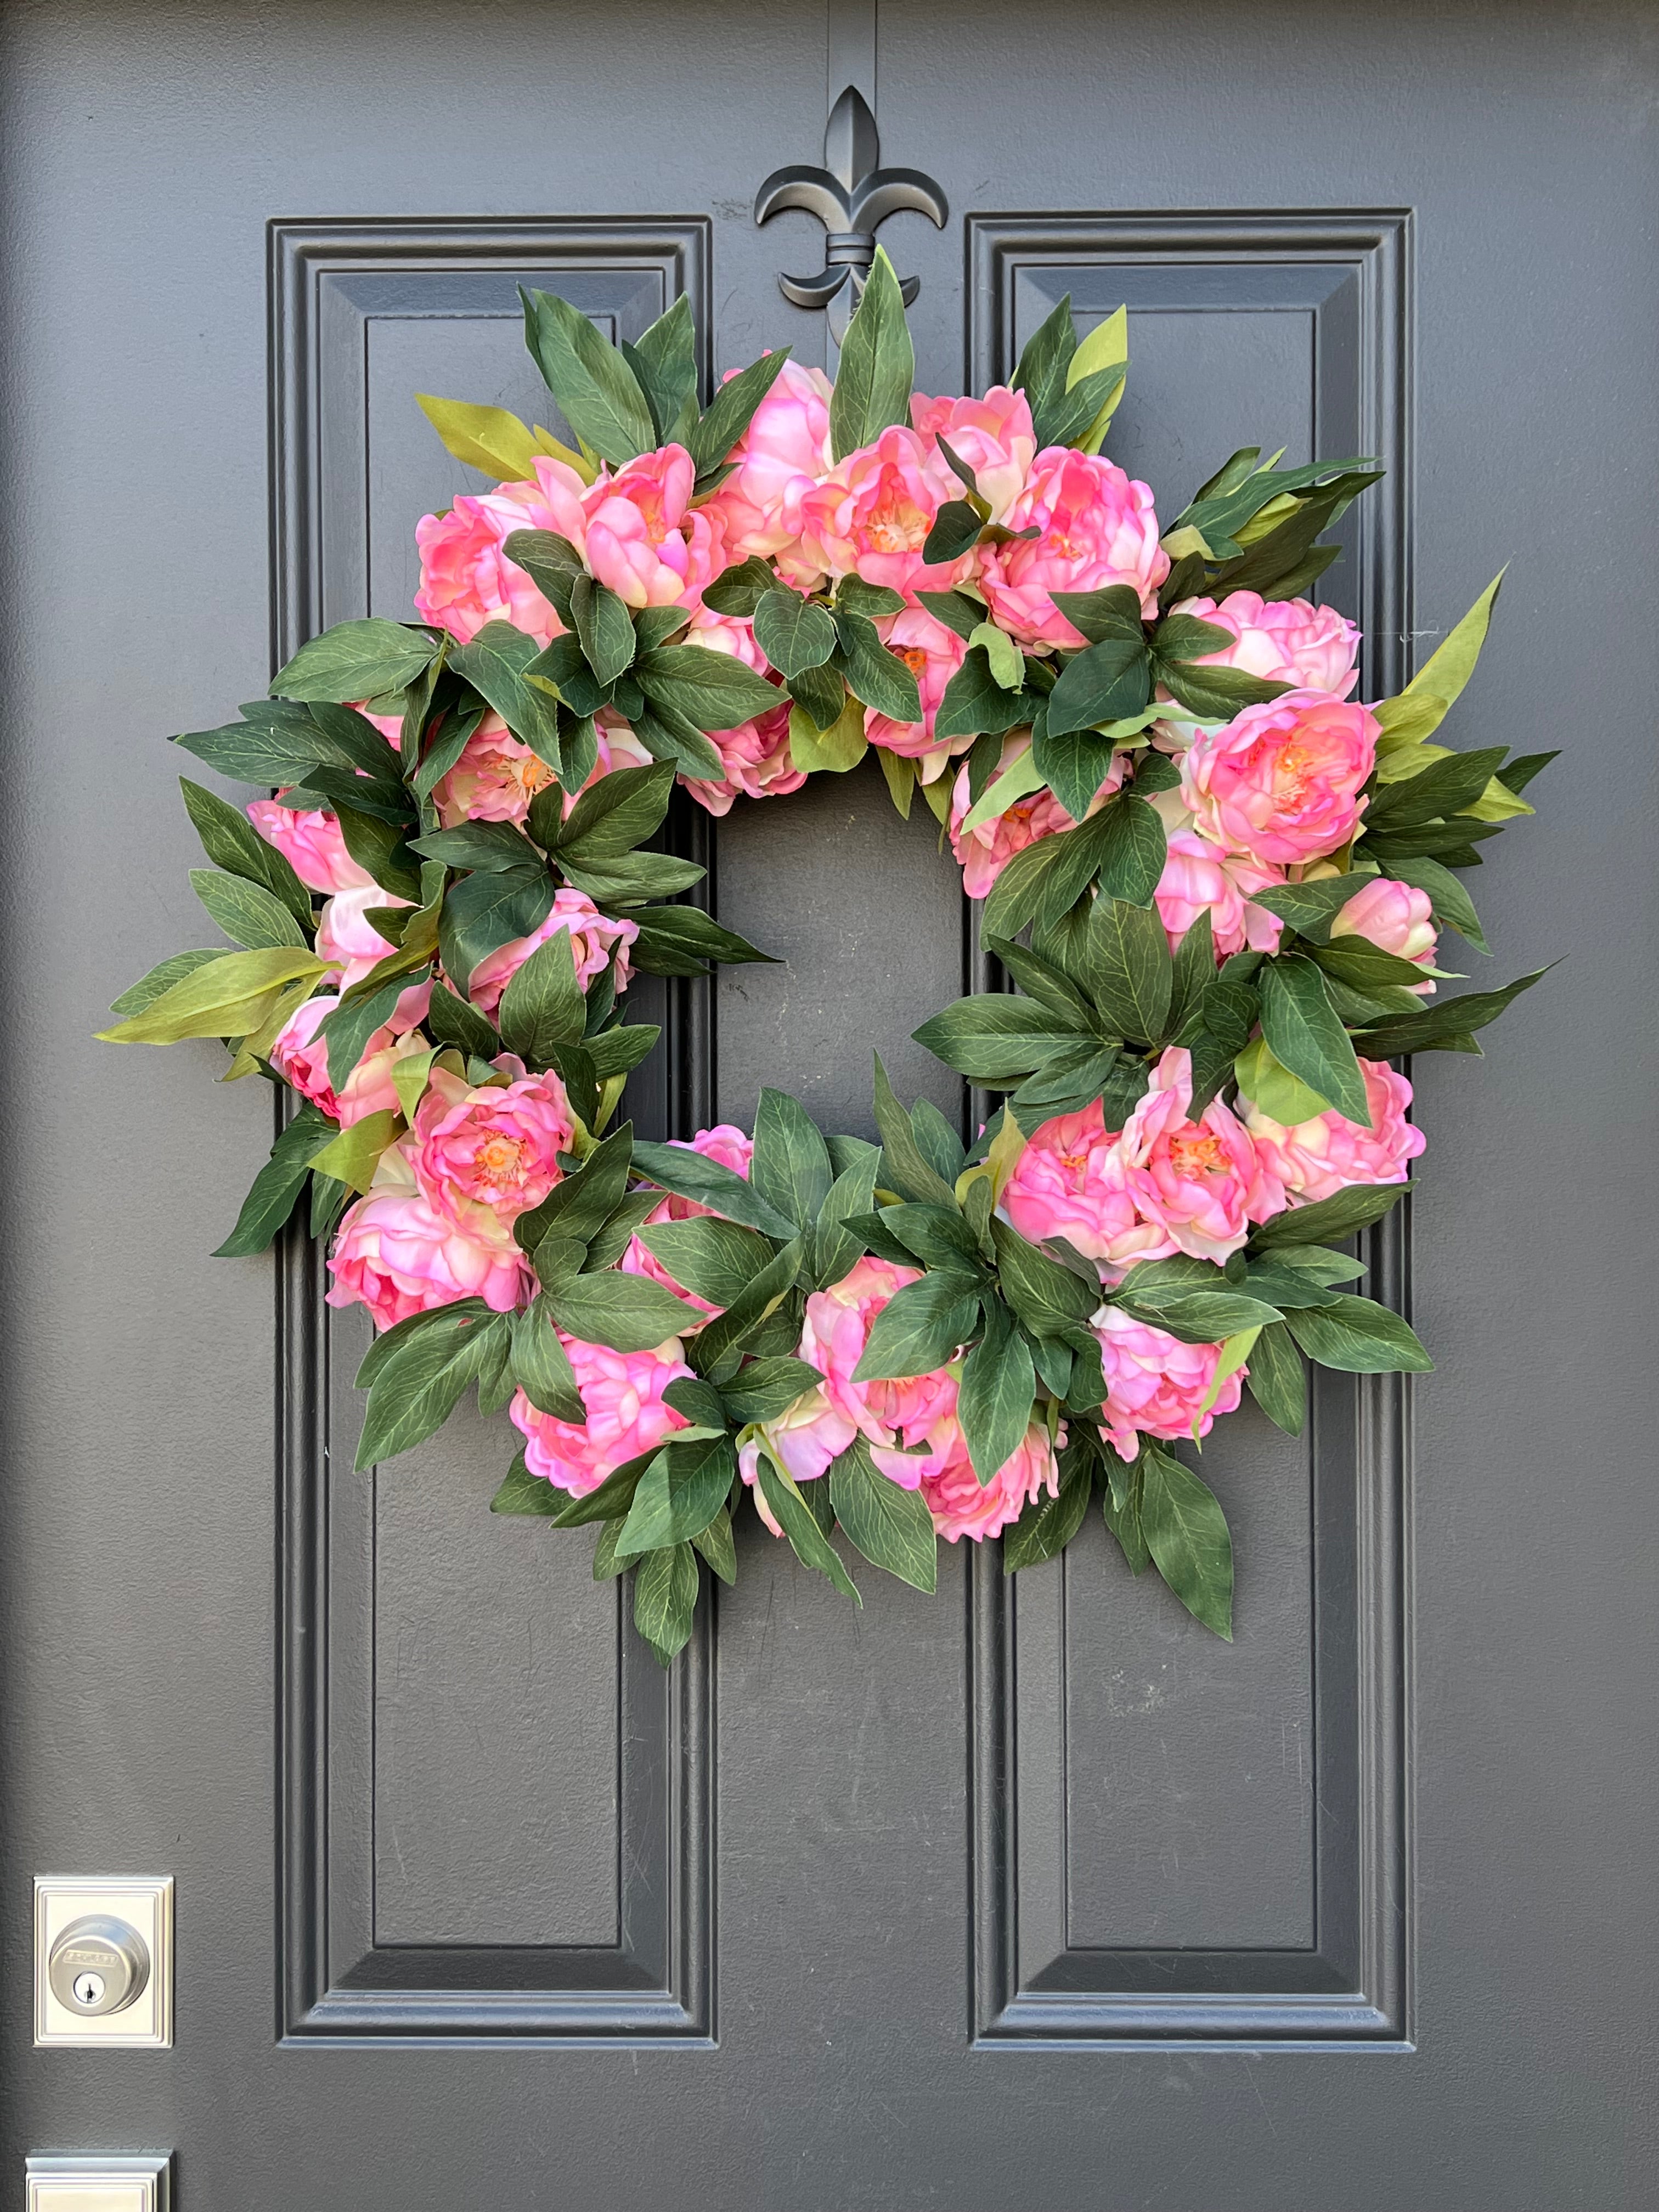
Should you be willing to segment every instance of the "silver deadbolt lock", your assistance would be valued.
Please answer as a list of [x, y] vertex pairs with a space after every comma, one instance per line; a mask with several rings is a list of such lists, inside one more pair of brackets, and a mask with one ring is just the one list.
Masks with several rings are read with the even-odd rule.
[[59, 1932], [49, 1954], [48, 1975], [52, 1993], [67, 2010], [86, 2019], [118, 2013], [134, 2003], [146, 1988], [150, 1972], [150, 1952], [137, 1928], [112, 1915], [94, 1914], [74, 1920]]

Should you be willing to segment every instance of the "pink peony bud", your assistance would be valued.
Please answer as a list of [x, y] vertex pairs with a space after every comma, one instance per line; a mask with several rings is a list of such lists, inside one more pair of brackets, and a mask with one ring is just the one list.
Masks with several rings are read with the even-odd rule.
[[[1369, 878], [1338, 915], [1331, 927], [1332, 939], [1350, 935], [1360, 937], [1382, 950], [1425, 967], [1433, 965], [1437, 943], [1431, 897], [1426, 892], [1391, 878]], [[1420, 996], [1432, 995], [1437, 986], [1431, 977], [1412, 988]]]
[[781, 557], [793, 548], [801, 532], [803, 501], [830, 465], [829, 407], [833, 388], [823, 371], [787, 360], [732, 455], [735, 466], [706, 505], [705, 512], [719, 516], [727, 562], [735, 563], [750, 556]]
[[314, 891], [329, 894], [370, 886], [374, 879], [349, 856], [336, 814], [324, 809], [292, 809], [270, 799], [250, 802], [245, 811], [260, 836], [287, 859], [303, 884]]

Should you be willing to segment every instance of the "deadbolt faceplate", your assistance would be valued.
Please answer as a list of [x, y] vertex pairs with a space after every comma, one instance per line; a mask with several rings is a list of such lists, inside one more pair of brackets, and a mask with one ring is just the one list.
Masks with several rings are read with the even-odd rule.
[[173, 1885], [171, 1877], [142, 1878], [37, 1877], [35, 1883], [35, 2040], [38, 2045], [96, 2045], [166, 2047], [172, 2043], [172, 1978]]
[[59, 2002], [75, 2014], [93, 2019], [123, 2011], [138, 1999], [148, 1982], [150, 1969], [149, 1951], [141, 1933], [129, 1922], [103, 1913], [79, 1917], [64, 1928], [51, 1948], [48, 1967], [50, 1984]]

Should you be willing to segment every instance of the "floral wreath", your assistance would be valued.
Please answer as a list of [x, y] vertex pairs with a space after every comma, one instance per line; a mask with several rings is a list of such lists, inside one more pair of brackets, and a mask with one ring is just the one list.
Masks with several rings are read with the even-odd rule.
[[[1352, 1374], [1431, 1367], [1407, 1322], [1345, 1286], [1364, 1273], [1346, 1243], [1393, 1206], [1422, 1147], [1400, 1057], [1461, 1050], [1528, 984], [1443, 996], [1438, 932], [1487, 951], [1463, 880], [1550, 758], [1430, 742], [1474, 668], [1497, 581], [1398, 697], [1358, 703], [1355, 625], [1306, 597], [1339, 550], [1320, 535], [1380, 472], [1360, 459], [1288, 468], [1238, 452], [1162, 532], [1150, 492], [1100, 453], [1127, 367], [1122, 309], [1078, 343], [1066, 300], [1026, 346], [1010, 384], [977, 398], [919, 396], [896, 278], [878, 252], [834, 382], [771, 351], [699, 403], [688, 303], [617, 348], [557, 296], [525, 293], [526, 337], [577, 447], [496, 409], [421, 398], [448, 451], [500, 481], [420, 523], [419, 624], [346, 621], [307, 643], [237, 723], [175, 741], [229, 779], [278, 791], [241, 807], [185, 779], [184, 799], [212, 866], [191, 880], [232, 949], [178, 952], [115, 1002], [119, 1043], [211, 1037], [287, 1092], [291, 1110], [221, 1255], [263, 1252], [302, 1204], [329, 1251], [330, 1303], [371, 1314], [360, 1467], [404, 1452], [437, 1430], [471, 1385], [523, 1439], [493, 1510], [598, 1527], [596, 1578], [635, 1568], [635, 1621], [665, 1664], [689, 1638], [703, 1562], [730, 1583], [739, 1501], [855, 1601], [835, 1526], [870, 1564], [933, 1591], [938, 1539], [1002, 1537], [1008, 1571], [1058, 1553], [1096, 1497], [1133, 1572], [1151, 1565], [1200, 1622], [1231, 1635], [1232, 1546], [1217, 1498], [1176, 1450], [1251, 1395], [1290, 1434], [1304, 1423], [1304, 1359]], [[623, 1017], [629, 981], [767, 957], [684, 899], [703, 871], [650, 846], [678, 782], [714, 815], [851, 768], [871, 747], [904, 814], [918, 793], [939, 820], [1009, 989], [961, 1000], [915, 1033], [951, 1069], [1006, 1098], [971, 1146], [930, 1103], [903, 1109], [876, 1060], [876, 1144], [820, 1131], [789, 1096], [763, 1091], [752, 1135], [725, 1125], [660, 1144], [611, 1126], [626, 1081], [660, 1034]]]

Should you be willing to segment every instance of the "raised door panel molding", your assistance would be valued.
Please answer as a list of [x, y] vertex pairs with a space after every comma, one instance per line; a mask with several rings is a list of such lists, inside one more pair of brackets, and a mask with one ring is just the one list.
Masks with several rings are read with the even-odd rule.
[[[282, 2021], [290, 2038], [639, 2038], [705, 2040], [713, 2035], [709, 1656], [705, 1607], [690, 1644], [666, 1675], [633, 1631], [620, 1583], [592, 1585], [586, 1546], [486, 1510], [509, 1453], [503, 1421], [458, 1420], [422, 1449], [370, 1475], [350, 1472], [361, 1411], [350, 1379], [367, 1340], [361, 1315], [328, 1312], [321, 1256], [307, 1240], [289, 1240], [282, 1272], [283, 1666]], [[489, 481], [450, 460], [414, 405], [416, 390], [501, 404], [566, 434], [522, 345], [519, 283], [560, 292], [614, 337], [634, 337], [684, 292], [707, 347], [710, 224], [691, 219], [276, 223], [270, 231], [274, 661], [327, 623], [373, 612], [407, 619], [417, 576], [413, 532], [418, 517]], [[652, 1136], [681, 1133], [707, 1086], [701, 994], [647, 979], [645, 1017], [668, 1024], [668, 1050], [629, 1091], [629, 1111]]]
[[[975, 1560], [971, 1579], [974, 2034], [984, 2045], [1353, 2045], [1397, 2048], [1410, 2037], [1408, 1566], [1409, 1384], [1401, 1377], [1317, 1374], [1308, 1436], [1283, 1439], [1247, 1404], [1206, 1442], [1204, 1470], [1227, 1506], [1239, 1555], [1238, 1642], [1218, 1645], [1149, 1577], [1133, 1583], [1096, 1527], [1062, 1559], [1006, 1579], [990, 1547]], [[1377, 697], [1401, 682], [1410, 617], [1409, 221], [1401, 212], [971, 216], [968, 223], [970, 380], [976, 389], [1006, 380], [1026, 337], [1068, 292], [1080, 331], [1127, 301], [1132, 369], [1109, 450], [1172, 514], [1235, 447], [1262, 438], [1295, 459], [1375, 453], [1389, 472], [1349, 515], [1346, 550], [1324, 592], [1362, 623], [1367, 641], [1359, 696]], [[1406, 1205], [1365, 1240], [1372, 1295], [1400, 1304], [1409, 1279]]]

